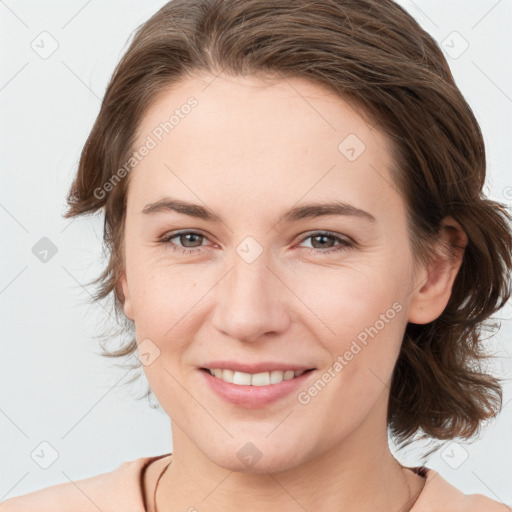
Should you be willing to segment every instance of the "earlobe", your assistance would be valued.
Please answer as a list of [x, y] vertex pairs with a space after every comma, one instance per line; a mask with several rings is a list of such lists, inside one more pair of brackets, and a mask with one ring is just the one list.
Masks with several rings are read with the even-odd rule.
[[125, 271], [119, 279], [118, 286], [119, 291], [120, 289], [120, 297], [123, 303], [123, 309], [126, 316], [132, 321], [134, 321], [133, 308], [131, 303], [131, 299], [128, 287], [127, 280]]
[[460, 224], [451, 217], [446, 217], [441, 223], [438, 241], [433, 249], [432, 256], [427, 267], [422, 269], [421, 275], [411, 296], [408, 319], [410, 323], [423, 324], [431, 322], [441, 315], [449, 301], [456, 276], [460, 268], [468, 241], [467, 236]]

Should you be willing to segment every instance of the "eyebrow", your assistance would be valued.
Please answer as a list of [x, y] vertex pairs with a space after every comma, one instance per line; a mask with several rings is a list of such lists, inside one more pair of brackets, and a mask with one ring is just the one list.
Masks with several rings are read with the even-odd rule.
[[[306, 219], [334, 215], [359, 217], [370, 221], [375, 222], [376, 218], [368, 212], [346, 203], [336, 201], [327, 203], [310, 203], [300, 206], [295, 207], [286, 212], [279, 218], [278, 222], [294, 222]], [[173, 211], [185, 215], [213, 223], [223, 222], [221, 217], [207, 207], [168, 197], [165, 197], [155, 202], [146, 204], [141, 213], [146, 214], [150, 214]]]

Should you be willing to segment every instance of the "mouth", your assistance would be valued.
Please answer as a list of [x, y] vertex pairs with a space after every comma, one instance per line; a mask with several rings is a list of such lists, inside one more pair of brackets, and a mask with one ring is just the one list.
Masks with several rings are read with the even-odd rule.
[[[224, 368], [209, 368], [205, 367], [197, 368], [198, 374], [202, 375], [207, 388], [223, 401], [235, 406], [247, 409], [258, 409], [268, 407], [282, 400], [289, 399], [302, 387], [308, 386], [311, 380], [315, 378], [315, 368], [308, 369], [297, 367], [291, 370], [280, 364], [275, 366], [281, 366], [281, 369], [274, 369], [267, 371], [260, 371], [273, 365], [258, 364], [259, 368], [255, 369], [259, 373], [250, 373], [229, 369], [228, 364], [223, 362]], [[221, 364], [213, 364], [210, 366], [221, 366]], [[235, 362], [239, 367], [244, 365]]]
[[[304, 364], [302, 362], [270, 360], [250, 361], [246, 359], [234, 359], [229, 360], [221, 359], [206, 361], [197, 366], [196, 370], [209, 390], [223, 401], [239, 407], [250, 409], [269, 407], [279, 401], [284, 406], [283, 400], [292, 400], [293, 395], [301, 389], [309, 385], [318, 373], [315, 368], [309, 366], [311, 362]], [[278, 413], [278, 408], [274, 407], [273, 411]]]
[[306, 373], [313, 372], [314, 368], [303, 370], [277, 370], [255, 373], [249, 373], [231, 370], [232, 369], [206, 368], [199, 368], [203, 371], [214, 377], [227, 383], [243, 386], [267, 386], [276, 385], [286, 381], [295, 379]]

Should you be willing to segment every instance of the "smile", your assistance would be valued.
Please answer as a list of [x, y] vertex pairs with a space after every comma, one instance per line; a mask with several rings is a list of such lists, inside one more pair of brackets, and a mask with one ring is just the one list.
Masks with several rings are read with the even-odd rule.
[[228, 369], [217, 369], [201, 368], [205, 371], [208, 372], [213, 376], [228, 383], [244, 386], [267, 386], [273, 384], [278, 384], [284, 381], [293, 379], [300, 376], [304, 373], [312, 370], [301, 370], [295, 371], [291, 370], [283, 371], [277, 370], [252, 374]]

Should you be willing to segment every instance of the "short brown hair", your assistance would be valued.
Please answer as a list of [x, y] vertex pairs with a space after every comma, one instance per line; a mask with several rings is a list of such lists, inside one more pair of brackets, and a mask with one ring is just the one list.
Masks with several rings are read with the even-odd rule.
[[[447, 307], [437, 320], [424, 325], [408, 324], [393, 375], [387, 421], [394, 439], [405, 445], [419, 431], [434, 439], [471, 438], [479, 429], [481, 422], [496, 415], [502, 405], [502, 390], [498, 379], [483, 371], [480, 362], [487, 357], [482, 346], [483, 323], [509, 299], [512, 240], [509, 215], [504, 205], [487, 199], [482, 192], [486, 169], [484, 141], [476, 118], [455, 83], [447, 63], [438, 45], [405, 10], [390, 0], [172, 0], [140, 27], [112, 76], [98, 116], [82, 152], [76, 177], [69, 192], [67, 218], [104, 209], [104, 242], [111, 255], [106, 269], [94, 282], [101, 284], [95, 296], [96, 301], [113, 295], [116, 316], [121, 318], [123, 297], [117, 286], [123, 269], [123, 238], [128, 180], [123, 178], [108, 194], [95, 194], [130, 157], [139, 123], [159, 92], [196, 70], [218, 73], [304, 78], [331, 90], [355, 107], [383, 131], [391, 142], [395, 167], [392, 175], [407, 204], [409, 234], [416, 261], [426, 262], [443, 218], [450, 215], [464, 228], [469, 240]], [[132, 333], [128, 344], [117, 351], [104, 350], [104, 356], [117, 357], [132, 354], [138, 345]]]

